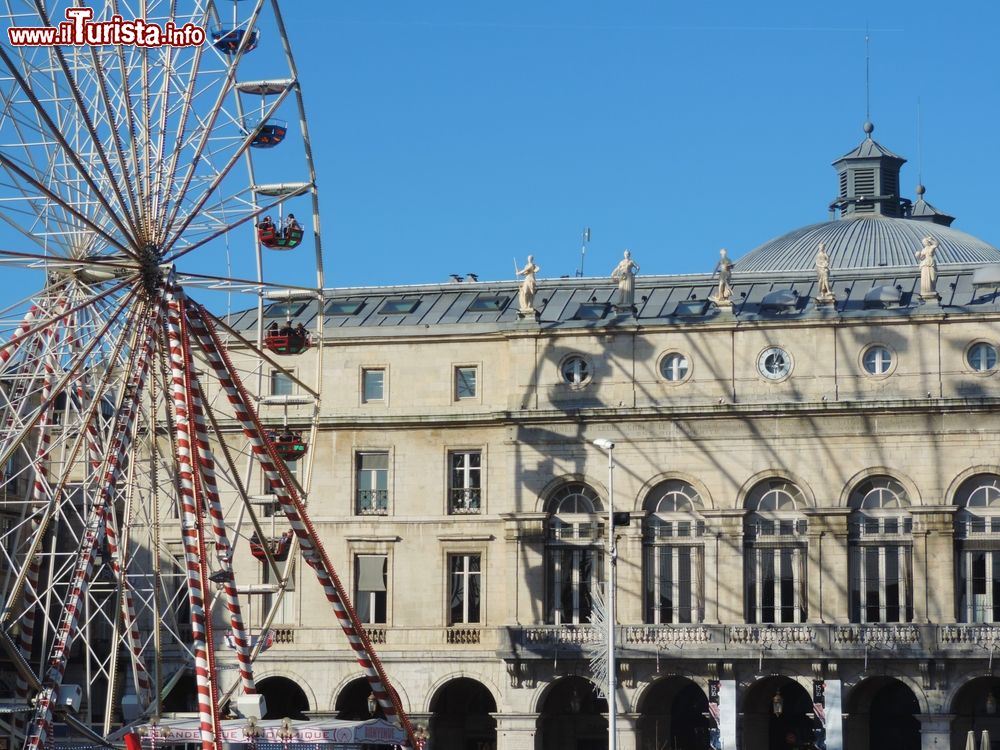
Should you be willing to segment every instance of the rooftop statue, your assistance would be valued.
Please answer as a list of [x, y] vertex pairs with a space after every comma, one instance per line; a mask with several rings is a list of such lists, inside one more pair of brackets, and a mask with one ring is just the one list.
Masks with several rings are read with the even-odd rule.
[[815, 264], [817, 276], [817, 301], [821, 304], [833, 302], [835, 299], [830, 279], [830, 261], [829, 256], [826, 251], [825, 244], [820, 242], [817, 248], [817, 253], [815, 259]]
[[635, 273], [639, 270], [639, 266], [631, 259], [630, 251], [626, 249], [623, 258], [611, 273], [611, 278], [618, 282], [618, 298], [615, 307], [625, 309], [631, 309], [634, 303]]
[[932, 237], [928, 236], [922, 239], [922, 248], [914, 254], [919, 261], [920, 271], [920, 295], [922, 299], [939, 299], [936, 289], [937, 273], [937, 264], [935, 256], [939, 243]]
[[537, 286], [535, 275], [540, 269], [533, 261], [533, 256], [528, 255], [527, 262], [523, 268], [516, 270], [516, 275], [524, 277], [519, 289], [519, 312], [523, 315], [533, 315], [537, 312], [533, 304]]
[[716, 292], [709, 298], [719, 306], [731, 306], [733, 290], [731, 284], [733, 262], [728, 258], [727, 250], [724, 248], [720, 250], [720, 259], [718, 265], [718, 271], [719, 277]]

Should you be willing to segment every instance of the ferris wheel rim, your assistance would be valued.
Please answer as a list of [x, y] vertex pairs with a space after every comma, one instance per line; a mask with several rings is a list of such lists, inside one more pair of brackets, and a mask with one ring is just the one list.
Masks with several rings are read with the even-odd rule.
[[[127, 430], [134, 442], [156, 434], [157, 398], [164, 399], [169, 385], [162, 341], [137, 333], [137, 323], [119, 320], [136, 303], [145, 311], [155, 306], [157, 282], [149, 278], [156, 274], [208, 288], [254, 293], [259, 311], [274, 292], [309, 294], [322, 301], [323, 271], [317, 187], [303, 99], [290, 45], [276, 0], [271, 1], [291, 83], [264, 112], [266, 116], [217, 162], [214, 175], [199, 195], [184, 205], [188, 192], [196, 183], [195, 166], [185, 171], [179, 168], [181, 141], [172, 151], [162, 136], [166, 129], [160, 125], [161, 140], [136, 147], [138, 130], [151, 130], [150, 102], [156, 102], [147, 83], [150, 73], [149, 52], [131, 58], [120, 50], [108, 60], [89, 50], [97, 73], [93, 102], [103, 103], [104, 115], [78, 129], [76, 135], [90, 135], [97, 146], [78, 155], [71, 138], [58, 132], [66, 112], [49, 118], [29, 85], [22, 87], [36, 117], [51, 132], [53, 156], [46, 160], [11, 158], [0, 143], [0, 172], [15, 189], [19, 189], [23, 199], [3, 220], [23, 237], [31, 237], [42, 254], [0, 250], [0, 264], [45, 272], [46, 282], [39, 294], [59, 299], [64, 292], [69, 296], [65, 309], [53, 311], [51, 304], [12, 341], [0, 341], [0, 359], [14, 341], [39, 352], [9, 359], [26, 367], [7, 371], [29, 394], [42, 392], [39, 370], [48, 350], [53, 331], [65, 330], [68, 338], [85, 340], [80, 353], [65, 356], [83, 365], [80, 372], [55, 372], [45, 381], [54, 393], [34, 408], [32, 419], [17, 421], [17, 406], [8, 400], [7, 409], [25, 435], [58, 430], [54, 415], [76, 410], [79, 432], [73, 440], [55, 441], [72, 464], [80, 453], [93, 452], [88, 435], [102, 419], [117, 431], [120, 418], [102, 416], [105, 400], [115, 396], [113, 407], [126, 408], [134, 417]], [[246, 225], [252, 225], [260, 214], [308, 194], [312, 204], [312, 238], [316, 288], [270, 281], [258, 235], [253, 231], [257, 262], [256, 280], [231, 274], [204, 274], [171, 269], [172, 264]], [[201, 226], [192, 238], [185, 232], [198, 223], [204, 206], [213, 202], [242, 155], [253, 175], [255, 155], [249, 144], [282, 103], [292, 99], [298, 110], [307, 179], [294, 188], [258, 205], [255, 181], [251, 180], [248, 193], [233, 193], [217, 199], [238, 206], [247, 194], [253, 211], [242, 209], [214, 226]], [[322, 370], [323, 304], [316, 305], [313, 385], [297, 380], [313, 400], [312, 412], [297, 419], [307, 425], [311, 444], [316, 443]], [[125, 375], [110, 376], [116, 366], [126, 371], [130, 365], [127, 352], [143, 351], [150, 348], [147, 388], [159, 391], [145, 407], [139, 401], [142, 389], [128, 397]], [[136, 65], [145, 83], [136, 95], [127, 85], [118, 100], [110, 100], [104, 67]], [[266, 352], [260, 326], [256, 342], [242, 336], [240, 346], [244, 352], [256, 353], [258, 373], [267, 365], [282, 366]], [[132, 510], [123, 510], [122, 518], [108, 520], [104, 537], [117, 536], [127, 555]], [[247, 49], [245, 41], [231, 58], [217, 101], [237, 90], [239, 61]], [[300, 493], [310, 491], [314, 453], [307, 454], [298, 478], [289, 476], [287, 486]], [[54, 166], [76, 180], [70, 187], [52, 188], [40, 178], [47, 167]], [[144, 222], [142, 212], [169, 199], [176, 178], [178, 199], [161, 214], [162, 222]], [[169, 448], [162, 450], [154, 437], [151, 442], [149, 471], [169, 469]], [[55, 473], [55, 486], [44, 489], [52, 497], [59, 497], [70, 483], [67, 468]], [[193, 146], [195, 163], [209, 150], [210, 126], [203, 129], [201, 139]], [[62, 74], [70, 80], [68, 58], [58, 52], [51, 76]], [[88, 105], [74, 88], [64, 109], [85, 111]], [[99, 323], [118, 308], [108, 327], [116, 336], [105, 346]], [[116, 169], [121, 182], [106, 180], [90, 172], [98, 163], [109, 173]], [[229, 482], [240, 485], [240, 472], [233, 468], [234, 460], [227, 456]], [[25, 447], [16, 439], [2, 444], [7, 457]], [[206, 403], [206, 417], [221, 445], [226, 445]], [[103, 369], [93, 361], [99, 352], [107, 352], [112, 364]], [[114, 673], [118, 655], [116, 650], [100, 669]], [[125, 573], [116, 573], [113, 563], [108, 563], [123, 590], [128, 590]], [[94, 133], [108, 127], [115, 136], [104, 143]], [[267, 3], [257, 0], [252, 15], [254, 23]], [[0, 58], [12, 71], [17, 67], [4, 49]], [[287, 568], [282, 573], [268, 554], [268, 562], [276, 576], [288, 576]], [[194, 110], [193, 96], [183, 101], [181, 113]], [[31, 129], [20, 123], [17, 131], [42, 134], [42, 126]], [[210, 119], [223, 116], [221, 105], [212, 106]], [[239, 490], [253, 520], [253, 510], [247, 502], [248, 489]], [[156, 264], [150, 261], [149, 244], [156, 246]], [[204, 18], [214, 11], [215, 3], [205, 5]], [[65, 559], [58, 570], [67, 572], [71, 566]], [[167, 92], [167, 76], [161, 80], [161, 92]], [[252, 523], [256, 534], [264, 534], [259, 523]], [[85, 376], [93, 382], [84, 387], [78, 383]], [[270, 625], [277, 601], [265, 621]], [[40, 223], [49, 229], [40, 233], [35, 231]], [[58, 397], [63, 396], [64, 406], [56, 408]], [[240, 114], [240, 98], [236, 96], [236, 113]], [[223, 319], [211, 315], [224, 329]], [[204, 58], [214, 54], [206, 46]], [[80, 393], [69, 394], [70, 384]], [[132, 137], [120, 140], [120, 131]], [[27, 502], [23, 513], [33, 512]], [[161, 122], [168, 116], [163, 108]], [[33, 199], [39, 193], [45, 201]]]

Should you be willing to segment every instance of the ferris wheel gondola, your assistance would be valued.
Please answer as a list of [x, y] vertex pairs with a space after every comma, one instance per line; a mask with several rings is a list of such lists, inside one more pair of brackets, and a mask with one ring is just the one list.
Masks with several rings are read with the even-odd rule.
[[[221, 748], [223, 710], [263, 713], [253, 668], [298, 556], [308, 562], [356, 653], [385, 716], [413, 732], [307, 514], [323, 369], [323, 271], [316, 180], [296, 66], [277, 0], [211, 2], [144, 0], [145, 23], [217, 29], [198, 47], [0, 47], [0, 267], [36, 280], [33, 290], [0, 302], [0, 646], [18, 674], [13, 702], [29, 709], [15, 725], [16, 736], [31, 750], [50, 746], [59, 722], [91, 741], [102, 741], [123, 722], [156, 719], [167, 695], [186, 669], [195, 675], [202, 748]], [[312, 307], [309, 333], [295, 332], [279, 347], [264, 328], [274, 293]], [[46, 26], [61, 18], [72, 0], [46, 4], [11, 0], [0, 14], [8, 26]], [[218, 289], [257, 308], [257, 338], [239, 335], [217, 304], [192, 297]], [[241, 82], [241, 62], [255, 48], [255, 61], [267, 60], [274, 78]], [[278, 594], [253, 601], [259, 565], [268, 565]], [[280, 220], [292, 199], [311, 208], [309, 227]], [[299, 395], [277, 397], [269, 391], [276, 372], [294, 380]], [[270, 264], [265, 248], [296, 251], [296, 266]], [[259, 160], [260, 146], [281, 145], [281, 165]], [[94, 9], [95, 22], [107, 21], [121, 9], [112, 1]], [[300, 127], [278, 133], [279, 114], [295, 114]], [[269, 236], [256, 225], [273, 211], [281, 223]], [[265, 519], [258, 511], [261, 496], [281, 512]], [[67, 709], [72, 684], [80, 686], [80, 705]], [[224, 632], [233, 649], [217, 655]]]

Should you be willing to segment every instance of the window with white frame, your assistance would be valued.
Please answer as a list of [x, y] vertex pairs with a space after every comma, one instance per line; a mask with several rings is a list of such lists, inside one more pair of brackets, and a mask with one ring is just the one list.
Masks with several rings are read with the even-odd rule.
[[362, 451], [357, 453], [355, 457], [356, 469], [356, 507], [355, 512], [359, 515], [388, 515], [388, 475], [389, 455], [387, 451]]
[[480, 450], [461, 450], [448, 452], [449, 472], [449, 488], [448, 493], [449, 513], [455, 515], [477, 514], [481, 512], [482, 491], [481, 482], [482, 454]]
[[362, 399], [363, 403], [381, 402], [385, 400], [385, 368], [362, 368]]
[[289, 396], [294, 394], [294, 382], [290, 374], [281, 370], [275, 369], [271, 371], [270, 386], [270, 394], [273, 396]]
[[972, 370], [979, 373], [991, 372], [996, 368], [998, 360], [998, 354], [995, 346], [987, 342], [976, 342], [969, 347], [966, 355], [967, 363]]
[[481, 622], [481, 583], [482, 579], [481, 558], [480, 554], [454, 554], [449, 556], [450, 586], [449, 611], [449, 625], [464, 624], [475, 624]]
[[746, 590], [746, 620], [751, 623], [797, 623], [806, 621], [807, 613], [805, 574], [807, 551], [807, 521], [802, 512], [806, 504], [804, 493], [793, 483], [783, 478], [766, 479], [755, 485], [747, 495], [744, 508], [748, 511], [744, 521], [744, 559]]
[[959, 509], [955, 518], [956, 561], [957, 575], [956, 589], [957, 601], [957, 618], [959, 622], [1000, 622], [1000, 476], [993, 474], [978, 474], [964, 481], [958, 490], [954, 499]]
[[660, 483], [651, 490], [645, 501], [645, 508], [649, 514], [645, 522], [644, 561], [644, 600], [645, 622], [652, 624], [684, 623], [701, 622], [704, 614], [703, 594], [704, 588], [704, 522], [700, 515], [703, 506], [701, 497], [692, 485], [680, 480], [672, 479]]
[[388, 556], [383, 554], [360, 554], [355, 557], [355, 597], [354, 602], [356, 613], [363, 624], [385, 624], [387, 620], [387, 584]]
[[850, 505], [853, 511], [849, 521], [850, 571], [850, 616], [852, 622], [867, 623], [911, 622], [913, 614], [912, 575], [912, 519], [909, 513], [910, 502], [906, 490], [898, 480], [888, 476], [873, 476], [860, 483], [851, 494]]
[[891, 351], [887, 346], [877, 344], [869, 346], [865, 349], [862, 355], [862, 362], [864, 369], [869, 375], [878, 376], [889, 374], [893, 364], [893, 356]]
[[577, 355], [572, 355], [563, 360], [560, 366], [561, 376], [565, 383], [575, 387], [581, 387], [590, 382], [592, 375], [591, 366], [588, 360], [581, 356]]
[[551, 495], [546, 505], [549, 514], [546, 562], [547, 622], [551, 624], [576, 624], [589, 622], [592, 610], [592, 596], [599, 586], [602, 560], [602, 549], [599, 543], [599, 524], [597, 516], [600, 501], [594, 489], [581, 482], [571, 482], [561, 486]]
[[454, 369], [454, 396], [455, 400], [474, 399], [478, 397], [478, 366], [456, 366]]
[[663, 378], [671, 382], [680, 382], [686, 379], [690, 368], [689, 361], [687, 355], [677, 352], [671, 352], [664, 356], [660, 362], [660, 372]]

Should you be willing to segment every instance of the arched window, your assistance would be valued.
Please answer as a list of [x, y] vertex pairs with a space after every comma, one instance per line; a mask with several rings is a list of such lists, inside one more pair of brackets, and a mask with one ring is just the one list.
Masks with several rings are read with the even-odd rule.
[[644, 544], [644, 596], [645, 622], [653, 624], [701, 622], [704, 612], [704, 550], [703, 537], [705, 524], [699, 514], [703, 506], [702, 499], [693, 486], [680, 480], [672, 479], [657, 484], [647, 495], [644, 506], [648, 514], [645, 525]]
[[589, 622], [592, 609], [592, 596], [600, 581], [602, 556], [602, 549], [599, 543], [600, 524], [597, 513], [600, 508], [600, 499], [592, 488], [581, 482], [573, 482], [562, 485], [551, 494], [546, 503], [546, 509], [549, 514], [546, 551], [547, 623], [560, 624]]
[[807, 521], [802, 511], [806, 504], [804, 495], [796, 485], [784, 479], [774, 478], [760, 482], [752, 488], [745, 501], [746, 515], [744, 524], [746, 603], [746, 620], [751, 623], [796, 623], [805, 621], [807, 614], [805, 580], [805, 563], [807, 555]]
[[961, 622], [1000, 622], [1000, 534], [1000, 476], [993, 474], [978, 474], [964, 481], [956, 493], [954, 500], [959, 509], [955, 528], [957, 575], [956, 593], [958, 601], [957, 619]]
[[868, 623], [911, 622], [913, 609], [911, 552], [912, 548], [912, 520], [908, 511], [910, 503], [906, 490], [896, 479], [888, 476], [874, 476], [865, 480], [854, 489], [849, 500], [853, 512], [849, 524], [850, 566], [850, 615], [853, 622]]

